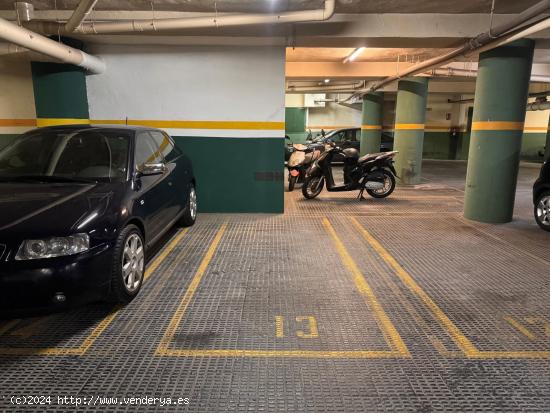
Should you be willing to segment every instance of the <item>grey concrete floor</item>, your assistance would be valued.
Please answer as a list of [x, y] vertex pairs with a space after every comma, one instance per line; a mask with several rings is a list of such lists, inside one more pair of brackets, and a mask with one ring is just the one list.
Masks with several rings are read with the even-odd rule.
[[[356, 201], [356, 193], [323, 193], [317, 200], [303, 200], [300, 191], [285, 194], [285, 214], [201, 214], [196, 225], [189, 230], [176, 230], [149, 263], [148, 278], [139, 298], [123, 309], [96, 304], [63, 313], [0, 322], [0, 411], [178, 411], [203, 412], [248, 411], [328, 412], [549, 411], [550, 403], [550, 234], [539, 230], [533, 221], [530, 188], [539, 170], [526, 166], [521, 167], [513, 223], [498, 225], [479, 224], [461, 218], [465, 165], [459, 162], [426, 161], [424, 171], [425, 182], [415, 188], [399, 188], [389, 199]], [[45, 405], [22, 405], [23, 396], [51, 396]]]

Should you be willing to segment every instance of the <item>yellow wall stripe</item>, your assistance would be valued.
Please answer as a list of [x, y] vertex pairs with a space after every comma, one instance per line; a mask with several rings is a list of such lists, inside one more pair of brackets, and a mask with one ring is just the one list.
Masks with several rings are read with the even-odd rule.
[[361, 129], [364, 130], [380, 130], [382, 129], [382, 125], [375, 125], [363, 124], [365, 125], [361, 125]]
[[55, 126], [63, 125], [82, 124], [88, 124], [90, 123], [89, 119], [82, 119], [60, 118], [37, 118], [36, 121], [36, 126], [40, 127]]
[[425, 128], [425, 124], [410, 124], [400, 123], [396, 123], [395, 126], [395, 130], [422, 130]]
[[245, 121], [194, 121], [172, 120], [138, 120], [130, 119], [126, 122], [125, 120], [98, 120], [94, 119], [90, 121], [93, 124], [112, 124], [123, 125], [127, 123], [128, 125], [152, 127], [157, 128], [188, 129], [215, 129], [238, 130], [285, 130], [285, 122], [267, 122]]
[[32, 127], [36, 126], [37, 122], [36, 119], [0, 119], [0, 127], [19, 126], [28, 126]]
[[482, 130], [496, 131], [500, 130], [502, 131], [511, 130], [513, 131], [518, 130], [522, 131], [524, 127], [524, 122], [496, 121], [477, 121], [472, 123], [472, 130], [474, 131], [479, 130], [484, 131]]

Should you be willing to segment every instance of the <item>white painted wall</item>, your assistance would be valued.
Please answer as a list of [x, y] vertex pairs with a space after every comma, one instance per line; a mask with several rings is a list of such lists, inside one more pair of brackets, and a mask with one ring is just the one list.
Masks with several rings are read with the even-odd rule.
[[[6, 56], [0, 56], [0, 120], [28, 119], [32, 119], [36, 118], [32, 79], [30, 66], [30, 62], [20, 56]], [[0, 134], [4, 134], [21, 133], [33, 127], [9, 126], [4, 126], [0, 122]]]
[[[307, 127], [315, 131], [322, 129], [328, 130], [349, 127], [360, 127], [362, 115], [360, 110], [353, 109], [336, 103], [327, 102], [325, 108], [308, 108]], [[336, 98], [338, 95], [331, 94], [327, 94], [326, 99]]]
[[[285, 50], [281, 47], [213, 47], [149, 46], [116, 46], [96, 45], [91, 51], [105, 60], [108, 69], [104, 74], [87, 77], [87, 84], [90, 115], [92, 119], [126, 119], [208, 121], [243, 121], [284, 122], [285, 94], [285, 75], [284, 70]], [[167, 130], [174, 135], [203, 136], [261, 137], [265, 136], [284, 137], [284, 127], [280, 130], [221, 130], [203, 129]]]

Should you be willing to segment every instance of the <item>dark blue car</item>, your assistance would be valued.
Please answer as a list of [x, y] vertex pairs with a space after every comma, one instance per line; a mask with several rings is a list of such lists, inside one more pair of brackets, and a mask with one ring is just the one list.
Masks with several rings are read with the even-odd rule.
[[135, 127], [74, 125], [36, 129], [24, 134], [0, 151], [0, 308], [13, 310], [22, 307], [45, 307], [108, 299], [126, 304], [137, 295], [143, 283], [146, 250], [174, 224], [193, 225], [197, 215], [196, 184], [190, 160], [176, 147], [170, 136], [161, 130]]
[[541, 170], [540, 175], [534, 185], [533, 190], [534, 213], [535, 219], [538, 224], [543, 230], [550, 231], [550, 161], [546, 161]]

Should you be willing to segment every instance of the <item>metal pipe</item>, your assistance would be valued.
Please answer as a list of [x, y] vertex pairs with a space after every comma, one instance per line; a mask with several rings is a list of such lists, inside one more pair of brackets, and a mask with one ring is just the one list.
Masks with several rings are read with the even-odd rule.
[[105, 71], [105, 63], [100, 59], [79, 50], [57, 42], [48, 38], [26, 29], [18, 26], [4, 19], [0, 18], [0, 38], [17, 45], [43, 54], [57, 59], [63, 62], [72, 64], [82, 67], [95, 74], [101, 73]]
[[353, 91], [364, 86], [364, 81], [348, 84], [325, 85], [315, 86], [295, 86], [291, 85], [286, 88], [288, 92], [319, 92], [344, 91]]
[[[413, 76], [431, 69], [439, 67], [456, 59], [456, 57], [480, 50], [484, 46], [489, 46], [493, 48], [499, 45], [500, 38], [509, 32], [536, 17], [550, 8], [550, 0], [543, 0], [519, 14], [514, 18], [507, 22], [492, 28], [490, 32], [485, 32], [478, 35], [464, 44], [464, 45], [445, 54], [425, 61], [409, 68], [397, 75], [388, 77], [372, 86], [367, 90], [362, 91], [354, 95], [361, 95], [376, 90], [405, 76]], [[527, 30], [523, 29], [518, 29], [516, 34], [524, 37], [533, 32], [528, 32], [529, 28]], [[536, 26], [536, 24], [529, 27], [531, 28]], [[537, 29], [542, 31], [542, 28]]]
[[[204, 17], [184, 18], [135, 20], [108, 22], [95, 22], [83, 23], [75, 29], [75, 33], [88, 34], [119, 33], [144, 32], [187, 29], [210, 28], [288, 23], [315, 21], [325, 21], [332, 17], [335, 7], [335, 0], [325, 0], [323, 9], [284, 12], [277, 14], [223, 14], [209, 15]], [[65, 33], [65, 27], [55, 22], [35, 22], [30, 23], [28, 27], [40, 32], [52, 34]]]
[[[444, 77], [456, 76], [465, 77], [476, 77], [478, 73], [477, 70], [462, 69], [452, 68], [440, 68], [438, 69], [434, 69], [429, 72], [426, 72], [426, 74]], [[535, 82], [546, 82], [550, 83], [550, 76], [540, 75], [531, 75], [530, 81]]]
[[81, 25], [88, 15], [91, 12], [98, 0], [81, 0], [71, 16], [64, 26], [64, 30], [69, 33], [72, 32]]

